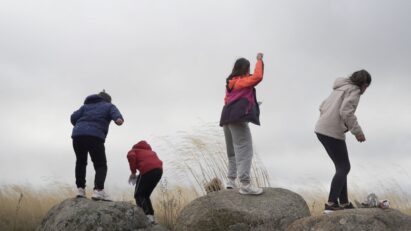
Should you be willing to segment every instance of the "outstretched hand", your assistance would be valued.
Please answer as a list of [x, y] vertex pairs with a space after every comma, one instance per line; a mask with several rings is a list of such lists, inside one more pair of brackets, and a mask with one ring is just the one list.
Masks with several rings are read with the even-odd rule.
[[358, 142], [362, 142], [366, 141], [366, 139], [364, 135], [365, 134], [358, 134], [360, 135], [356, 135], [356, 138]]
[[118, 126], [122, 125], [124, 121], [124, 120], [120, 118], [118, 118], [115, 122]]
[[134, 186], [136, 184], [137, 180], [137, 176], [135, 174], [131, 174], [129, 177], [128, 182], [129, 184]]

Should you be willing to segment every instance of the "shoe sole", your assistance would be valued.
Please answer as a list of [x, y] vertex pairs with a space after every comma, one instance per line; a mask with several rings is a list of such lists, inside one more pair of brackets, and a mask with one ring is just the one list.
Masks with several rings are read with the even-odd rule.
[[324, 209], [323, 214], [330, 214], [338, 211], [342, 211], [344, 209], [341, 209], [337, 210], [325, 210]]
[[263, 191], [259, 193], [250, 193], [239, 190], [239, 193], [243, 195], [259, 195], [263, 194], [264, 191]]
[[324, 209], [323, 214], [330, 214], [336, 211], [332, 210], [325, 210]]
[[99, 198], [95, 197], [90, 198], [95, 201], [103, 201], [112, 202], [112, 200], [108, 199]]

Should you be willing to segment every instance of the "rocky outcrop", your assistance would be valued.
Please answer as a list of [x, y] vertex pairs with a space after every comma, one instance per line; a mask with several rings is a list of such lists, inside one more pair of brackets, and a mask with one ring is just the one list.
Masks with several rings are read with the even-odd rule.
[[411, 217], [393, 209], [387, 209], [385, 210], [377, 208], [367, 209], [355, 209], [339, 211], [329, 214], [309, 217], [298, 220], [293, 223], [288, 227], [287, 231], [411, 231]]
[[296, 220], [310, 215], [309, 209], [306, 203], [300, 195], [285, 189], [277, 188], [264, 188], [264, 193], [258, 196], [248, 195], [240, 195], [237, 190], [226, 190], [210, 193], [193, 201], [183, 209], [177, 221], [176, 230], [181, 231], [225, 231], [229, 230], [233, 231], [264, 230], [285, 230], [290, 224]]
[[139, 207], [127, 202], [116, 202], [94, 201], [82, 198], [74, 198], [72, 199], [67, 199], [52, 208], [47, 214], [38, 228], [37, 231], [74, 231], [85, 231], [94, 230], [98, 231], [113, 230], [126, 231], [130, 230], [137, 231], [164, 231], [166, 229], [158, 225], [154, 226], [150, 224], [143, 211]]

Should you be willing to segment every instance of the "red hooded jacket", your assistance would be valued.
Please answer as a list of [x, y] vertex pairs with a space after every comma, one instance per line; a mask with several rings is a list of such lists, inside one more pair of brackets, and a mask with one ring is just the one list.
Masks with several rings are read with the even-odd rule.
[[148, 172], [155, 169], [162, 169], [162, 162], [154, 151], [152, 151], [151, 146], [145, 141], [141, 141], [136, 144], [133, 147], [128, 153], [127, 157], [129, 164], [131, 172], [134, 174], [136, 173], [136, 170], [139, 170], [140, 174], [143, 175]]

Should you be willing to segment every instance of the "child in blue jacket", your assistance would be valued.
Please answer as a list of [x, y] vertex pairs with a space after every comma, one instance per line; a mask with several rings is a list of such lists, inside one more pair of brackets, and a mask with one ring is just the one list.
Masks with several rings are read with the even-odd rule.
[[111, 96], [103, 90], [102, 92], [88, 96], [81, 107], [71, 115], [71, 122], [74, 127], [72, 132], [73, 146], [76, 157], [75, 173], [77, 189], [77, 197], [85, 197], [86, 175], [86, 170], [88, 154], [89, 152], [96, 173], [95, 176], [94, 189], [92, 199], [97, 200], [109, 200], [107, 195], [104, 191], [104, 184], [107, 172], [107, 164], [104, 144], [108, 131], [111, 120], [113, 120], [118, 126], [122, 125], [124, 121], [122, 115], [115, 105], [111, 104]]

